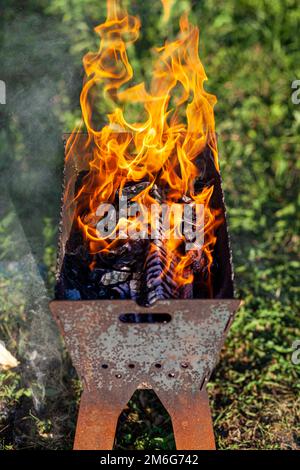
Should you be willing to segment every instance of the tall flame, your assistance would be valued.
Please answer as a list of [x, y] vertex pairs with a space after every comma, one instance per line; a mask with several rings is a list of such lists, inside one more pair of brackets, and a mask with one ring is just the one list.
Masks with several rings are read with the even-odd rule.
[[[204, 82], [207, 78], [198, 54], [199, 44], [199, 29], [190, 23], [186, 14], [180, 19], [180, 31], [177, 38], [156, 49], [156, 58], [149, 87], [142, 83], [131, 85], [133, 70], [128, 57], [128, 47], [138, 40], [141, 26], [139, 18], [129, 15], [118, 0], [107, 0], [107, 20], [95, 29], [101, 39], [98, 52], [86, 54], [83, 61], [86, 76], [80, 98], [84, 127], [88, 135], [82, 158], [86, 158], [89, 151], [89, 171], [76, 198], [77, 221], [88, 243], [91, 254], [110, 249], [122, 241], [99, 238], [96, 228], [96, 213], [100, 203], [112, 203], [128, 183], [146, 181], [150, 183], [135, 198], [146, 207], [156, 203], [151, 194], [154, 184], [166, 189], [168, 204], [179, 202], [187, 195], [194, 202], [205, 206], [204, 244], [202, 251], [207, 263], [207, 270], [210, 274], [213, 250], [216, 240], [215, 229], [220, 222], [217, 211], [209, 206], [214, 187], [206, 187], [198, 194], [194, 188], [194, 180], [201, 174], [196, 160], [208, 146], [211, 151], [218, 171], [218, 157], [213, 108], [217, 98], [204, 90]], [[186, 268], [194, 261], [195, 253], [182, 251], [181, 240], [171, 239], [166, 242], [168, 254], [178, 254], [175, 272], [176, 282], [180, 285], [191, 282], [191, 276], [186, 276]], [[113, 110], [107, 116], [107, 123], [99, 129], [95, 123], [94, 102], [100, 88], [113, 105]], [[125, 111], [128, 104], [140, 105], [144, 111], [145, 117], [133, 122], [126, 119]], [[67, 144], [67, 159], [71, 158], [79, 144], [78, 129], [73, 132]], [[162, 0], [166, 19], [169, 15], [172, 0]], [[118, 224], [139, 224], [131, 218]], [[173, 231], [177, 221], [173, 221]]]
[[161, 0], [162, 4], [163, 4], [163, 8], [164, 12], [163, 21], [164, 23], [168, 22], [170, 18], [171, 12], [174, 2], [174, 0]]

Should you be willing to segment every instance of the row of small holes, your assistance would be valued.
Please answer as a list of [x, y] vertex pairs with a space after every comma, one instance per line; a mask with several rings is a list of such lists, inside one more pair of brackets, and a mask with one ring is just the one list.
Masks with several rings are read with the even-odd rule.
[[[207, 381], [207, 378], [205, 377], [202, 382], [201, 387], [200, 385], [200, 390], [202, 390], [204, 385]], [[175, 376], [175, 374], [173, 373], [169, 373], [168, 376], [170, 378], [174, 378]], [[114, 376], [118, 379], [122, 378], [122, 375], [121, 374], [117, 374]]]
[[[189, 366], [189, 364], [187, 363], [182, 363], [180, 364], [183, 369], [187, 369]], [[154, 364], [155, 368], [160, 369], [162, 368], [162, 364], [158, 363]], [[134, 369], [135, 368], [135, 364], [129, 363], [128, 366], [130, 369]], [[102, 364], [102, 368], [104, 369], [108, 369], [108, 364]], [[174, 373], [170, 373], [169, 376], [171, 378], [175, 377], [175, 375]], [[116, 375], [117, 378], [121, 378], [121, 375], [119, 374]]]
[[[170, 378], [174, 378], [175, 376], [175, 374], [173, 373], [169, 373], [168, 376]], [[122, 378], [122, 375], [121, 374], [117, 374], [114, 376], [118, 379]]]
[[[185, 369], [189, 368], [189, 364], [187, 363], [182, 363], [180, 364], [183, 369]], [[207, 380], [207, 378], [205, 377], [202, 382], [201, 387], [200, 385], [200, 389], [201, 391], [203, 387]], [[155, 367], [158, 369], [162, 368], [162, 364], [156, 362]], [[109, 366], [106, 364], [102, 364], [102, 368], [104, 369], [108, 369]], [[169, 373], [168, 376], [170, 378], [174, 378], [175, 376], [175, 374], [173, 373]], [[135, 365], [131, 363], [127, 366], [132, 369], [135, 368]], [[117, 374], [114, 376], [118, 379], [122, 378], [122, 376], [121, 374]]]

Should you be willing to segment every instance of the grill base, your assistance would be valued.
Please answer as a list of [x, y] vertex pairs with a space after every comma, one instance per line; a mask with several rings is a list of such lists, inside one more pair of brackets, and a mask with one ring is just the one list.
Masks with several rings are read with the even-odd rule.
[[[84, 389], [80, 406], [74, 449], [108, 450], [113, 448], [117, 422], [122, 411], [134, 393], [136, 389], [152, 388], [159, 398], [171, 417], [177, 450], [206, 450], [215, 448], [212, 423], [206, 388], [206, 384], [216, 364], [227, 333], [240, 302], [236, 300], [198, 300], [175, 300], [161, 301], [150, 307], [142, 307], [131, 301], [52, 301], [51, 309], [63, 335], [73, 363], [83, 383]], [[128, 314], [150, 314], [154, 319], [154, 323], [123, 323], [119, 317]], [[164, 318], [166, 314], [170, 315], [171, 321], [167, 323], [156, 323], [155, 319]]]
[[[206, 390], [203, 390], [197, 394], [189, 394], [187, 391], [179, 395], [175, 394], [171, 396], [160, 392], [159, 397], [171, 417], [176, 445], [177, 450], [215, 450], [215, 441], [211, 416], [208, 398]], [[127, 394], [127, 401], [124, 402], [125, 394], [123, 394], [120, 400], [113, 399], [112, 401], [110, 396], [105, 397], [101, 394], [94, 394], [84, 391], [81, 398], [74, 445], [74, 450], [109, 450], [113, 449], [117, 425], [120, 414], [130, 399], [130, 394]]]

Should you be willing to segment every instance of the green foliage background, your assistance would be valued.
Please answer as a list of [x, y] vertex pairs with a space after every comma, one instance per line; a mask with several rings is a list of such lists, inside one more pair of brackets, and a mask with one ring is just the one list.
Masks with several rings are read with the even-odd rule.
[[[220, 150], [220, 160], [228, 213], [235, 267], [237, 295], [245, 301], [230, 334], [219, 366], [209, 386], [218, 448], [254, 448], [287, 449], [300, 447], [299, 420], [299, 367], [291, 364], [292, 342], [300, 338], [299, 301], [299, 199], [300, 107], [291, 102], [292, 81], [300, 78], [300, 6], [298, 0], [198, 0], [175, 0], [169, 25], [163, 25], [160, 0], [127, 0], [128, 9], [141, 17], [143, 25], [141, 40], [130, 52], [137, 80], [149, 78], [152, 59], [151, 47], [162, 44], [165, 37], [176, 33], [181, 12], [189, 10], [191, 20], [200, 27], [201, 37], [200, 53], [208, 76], [207, 90], [217, 95], [218, 101], [215, 111]], [[9, 192], [47, 285], [52, 290], [63, 162], [62, 133], [71, 130], [80, 117], [79, 98], [83, 75], [81, 61], [85, 52], [98, 48], [98, 38], [92, 29], [105, 18], [105, 0], [0, 0], [0, 79], [7, 83], [7, 106], [0, 106], [0, 163], [1, 187]], [[64, 378], [66, 385], [59, 410], [49, 391], [41, 416], [36, 412], [30, 400], [30, 385], [24, 383], [21, 366], [17, 370], [1, 374], [0, 431], [4, 448], [71, 448], [75, 416], [67, 418], [61, 410], [75, 410], [78, 394], [78, 381]], [[119, 438], [119, 447], [142, 448], [169, 448], [173, 442], [164, 425], [149, 426], [152, 404], [149, 400], [149, 417], [137, 399], [128, 409], [129, 423]], [[26, 314], [9, 303], [3, 282], [0, 286], [1, 312], [0, 338], [18, 355], [19, 322], [26, 328]], [[9, 257], [5, 227], [9, 222], [4, 216], [0, 222], [0, 260]], [[65, 358], [65, 377], [73, 373]], [[11, 415], [20, 409], [21, 418], [11, 421]], [[26, 419], [26, 431], [19, 423]]]

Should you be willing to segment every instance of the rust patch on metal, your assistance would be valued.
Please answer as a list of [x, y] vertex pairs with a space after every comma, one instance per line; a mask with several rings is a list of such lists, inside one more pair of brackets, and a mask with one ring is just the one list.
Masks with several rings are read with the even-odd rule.
[[[73, 362], [84, 384], [84, 392], [79, 417], [75, 444], [76, 448], [94, 448], [92, 433], [99, 437], [96, 449], [105, 449], [108, 442], [112, 443], [118, 416], [137, 388], [152, 387], [164, 404], [172, 419], [177, 446], [181, 449], [196, 449], [203, 448], [203, 442], [214, 444], [210, 413], [205, 388], [200, 390], [204, 380], [209, 378], [215, 365], [224, 342], [227, 326], [231, 321], [240, 302], [236, 300], [171, 300], [158, 302], [152, 307], [141, 307], [133, 301], [55, 301], [51, 303], [51, 309], [60, 327]], [[173, 317], [169, 323], [136, 324], [122, 323], [118, 316], [128, 313], [169, 314]], [[113, 421], [114, 425], [108, 431], [106, 420]], [[103, 436], [104, 428], [110, 436]], [[206, 423], [203, 429], [202, 418]]]

